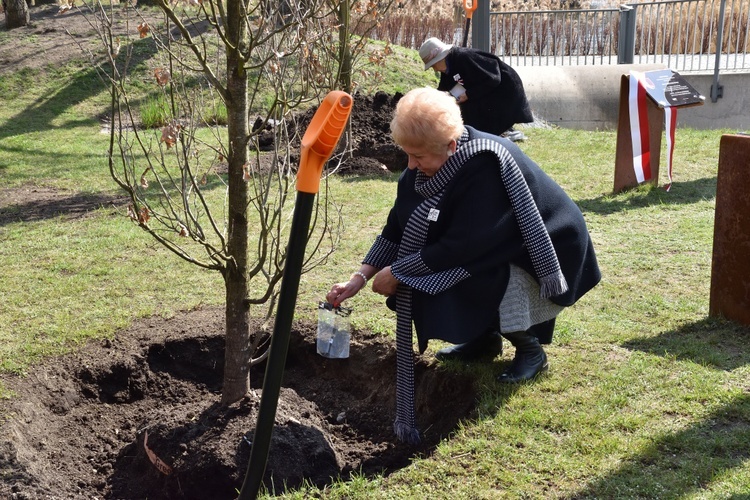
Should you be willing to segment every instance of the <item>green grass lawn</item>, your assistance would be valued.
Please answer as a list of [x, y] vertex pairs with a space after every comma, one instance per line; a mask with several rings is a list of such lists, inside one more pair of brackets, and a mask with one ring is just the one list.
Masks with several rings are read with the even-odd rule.
[[[464, 367], [477, 378], [479, 418], [466, 422], [429, 457], [416, 458], [410, 466], [389, 476], [333, 485], [323, 495], [331, 498], [750, 498], [750, 329], [708, 315], [716, 181], [720, 136], [730, 131], [677, 130], [672, 190], [644, 187], [612, 196], [615, 132], [525, 128], [528, 139], [521, 147], [561, 184], [583, 210], [593, 236], [603, 276], [601, 284], [560, 316], [554, 344], [548, 348], [552, 375], [531, 384], [510, 388], [494, 383], [497, 365]], [[137, 318], [223, 303], [223, 284], [219, 275], [186, 264], [161, 247], [125, 217], [124, 208], [103, 207], [82, 217], [7, 222], [0, 227], [0, 372], [29, 374], [42, 359], [65, 352], [91, 339], [111, 336]], [[106, 103], [106, 92], [84, 67], [70, 67], [66, 73], [34, 72], [0, 78], [0, 196], [9, 189], [53, 188], [74, 195], [117, 194], [106, 165], [107, 134], [102, 134], [96, 117]], [[396, 174], [385, 178], [331, 178], [329, 187], [343, 210], [344, 240], [326, 265], [302, 277], [297, 316], [312, 321], [316, 305], [333, 282], [349, 277], [380, 230], [395, 193]], [[353, 327], [392, 335], [395, 319], [375, 293], [362, 293], [351, 300]], [[286, 496], [294, 499], [320, 494], [304, 489]], [[0, 398], [14, 397], [0, 385]], [[34, 87], [21, 95], [7, 90]]]

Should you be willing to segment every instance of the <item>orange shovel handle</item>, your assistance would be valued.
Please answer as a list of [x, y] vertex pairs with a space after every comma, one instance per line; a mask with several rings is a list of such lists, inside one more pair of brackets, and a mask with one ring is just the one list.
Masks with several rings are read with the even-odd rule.
[[307, 128], [301, 142], [300, 164], [297, 176], [297, 191], [314, 194], [318, 192], [323, 165], [331, 156], [343, 132], [352, 109], [353, 100], [350, 95], [342, 91], [331, 91], [324, 99]]
[[463, 0], [463, 6], [466, 12], [466, 15], [467, 19], [471, 19], [474, 11], [476, 10], [478, 5], [477, 4], [478, 0]]

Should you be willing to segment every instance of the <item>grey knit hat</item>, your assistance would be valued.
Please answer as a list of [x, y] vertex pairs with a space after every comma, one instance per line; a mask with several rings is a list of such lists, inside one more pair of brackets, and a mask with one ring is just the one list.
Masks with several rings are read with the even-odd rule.
[[419, 54], [425, 65], [424, 69], [426, 70], [432, 67], [436, 63], [446, 57], [449, 52], [453, 47], [453, 45], [443, 43], [437, 38], [433, 37], [426, 40], [419, 49]]

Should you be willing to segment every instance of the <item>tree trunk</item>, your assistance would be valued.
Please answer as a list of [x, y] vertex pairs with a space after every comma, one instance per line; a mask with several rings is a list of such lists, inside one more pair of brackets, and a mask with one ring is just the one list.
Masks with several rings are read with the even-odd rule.
[[6, 20], [6, 28], [11, 29], [28, 25], [29, 21], [29, 10], [25, 0], [2, 0], [5, 8]]
[[339, 7], [339, 48], [340, 82], [342, 90], [351, 94], [351, 80], [352, 58], [350, 48], [350, 9], [349, 0], [341, 0]]
[[[247, 216], [248, 196], [247, 184], [244, 179], [244, 168], [247, 162], [248, 120], [247, 76], [237, 50], [229, 49], [227, 57], [228, 92], [227, 109], [229, 146], [228, 165], [228, 250], [230, 261], [225, 274], [226, 298], [226, 336], [224, 377], [222, 393], [222, 403], [229, 404], [239, 400], [247, 394], [250, 388], [249, 368], [252, 354], [250, 349], [249, 314], [247, 299], [247, 246], [248, 224]], [[227, 4], [228, 16], [227, 35], [234, 48], [243, 46], [245, 37], [240, 8], [241, 0], [229, 0]]]

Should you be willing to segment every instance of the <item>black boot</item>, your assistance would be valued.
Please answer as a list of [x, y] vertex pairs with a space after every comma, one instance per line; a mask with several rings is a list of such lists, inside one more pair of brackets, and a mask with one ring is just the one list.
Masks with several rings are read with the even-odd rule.
[[435, 357], [440, 361], [455, 360], [466, 362], [474, 361], [481, 358], [493, 358], [502, 353], [502, 337], [497, 331], [489, 331], [469, 342], [455, 345], [442, 349], [436, 353]]
[[530, 380], [542, 373], [547, 371], [549, 367], [546, 354], [541, 346], [537, 337], [527, 332], [514, 332], [512, 333], [503, 333], [503, 336], [507, 338], [516, 349], [514, 358], [510, 367], [499, 376], [497, 380], [502, 383], [517, 383]]

